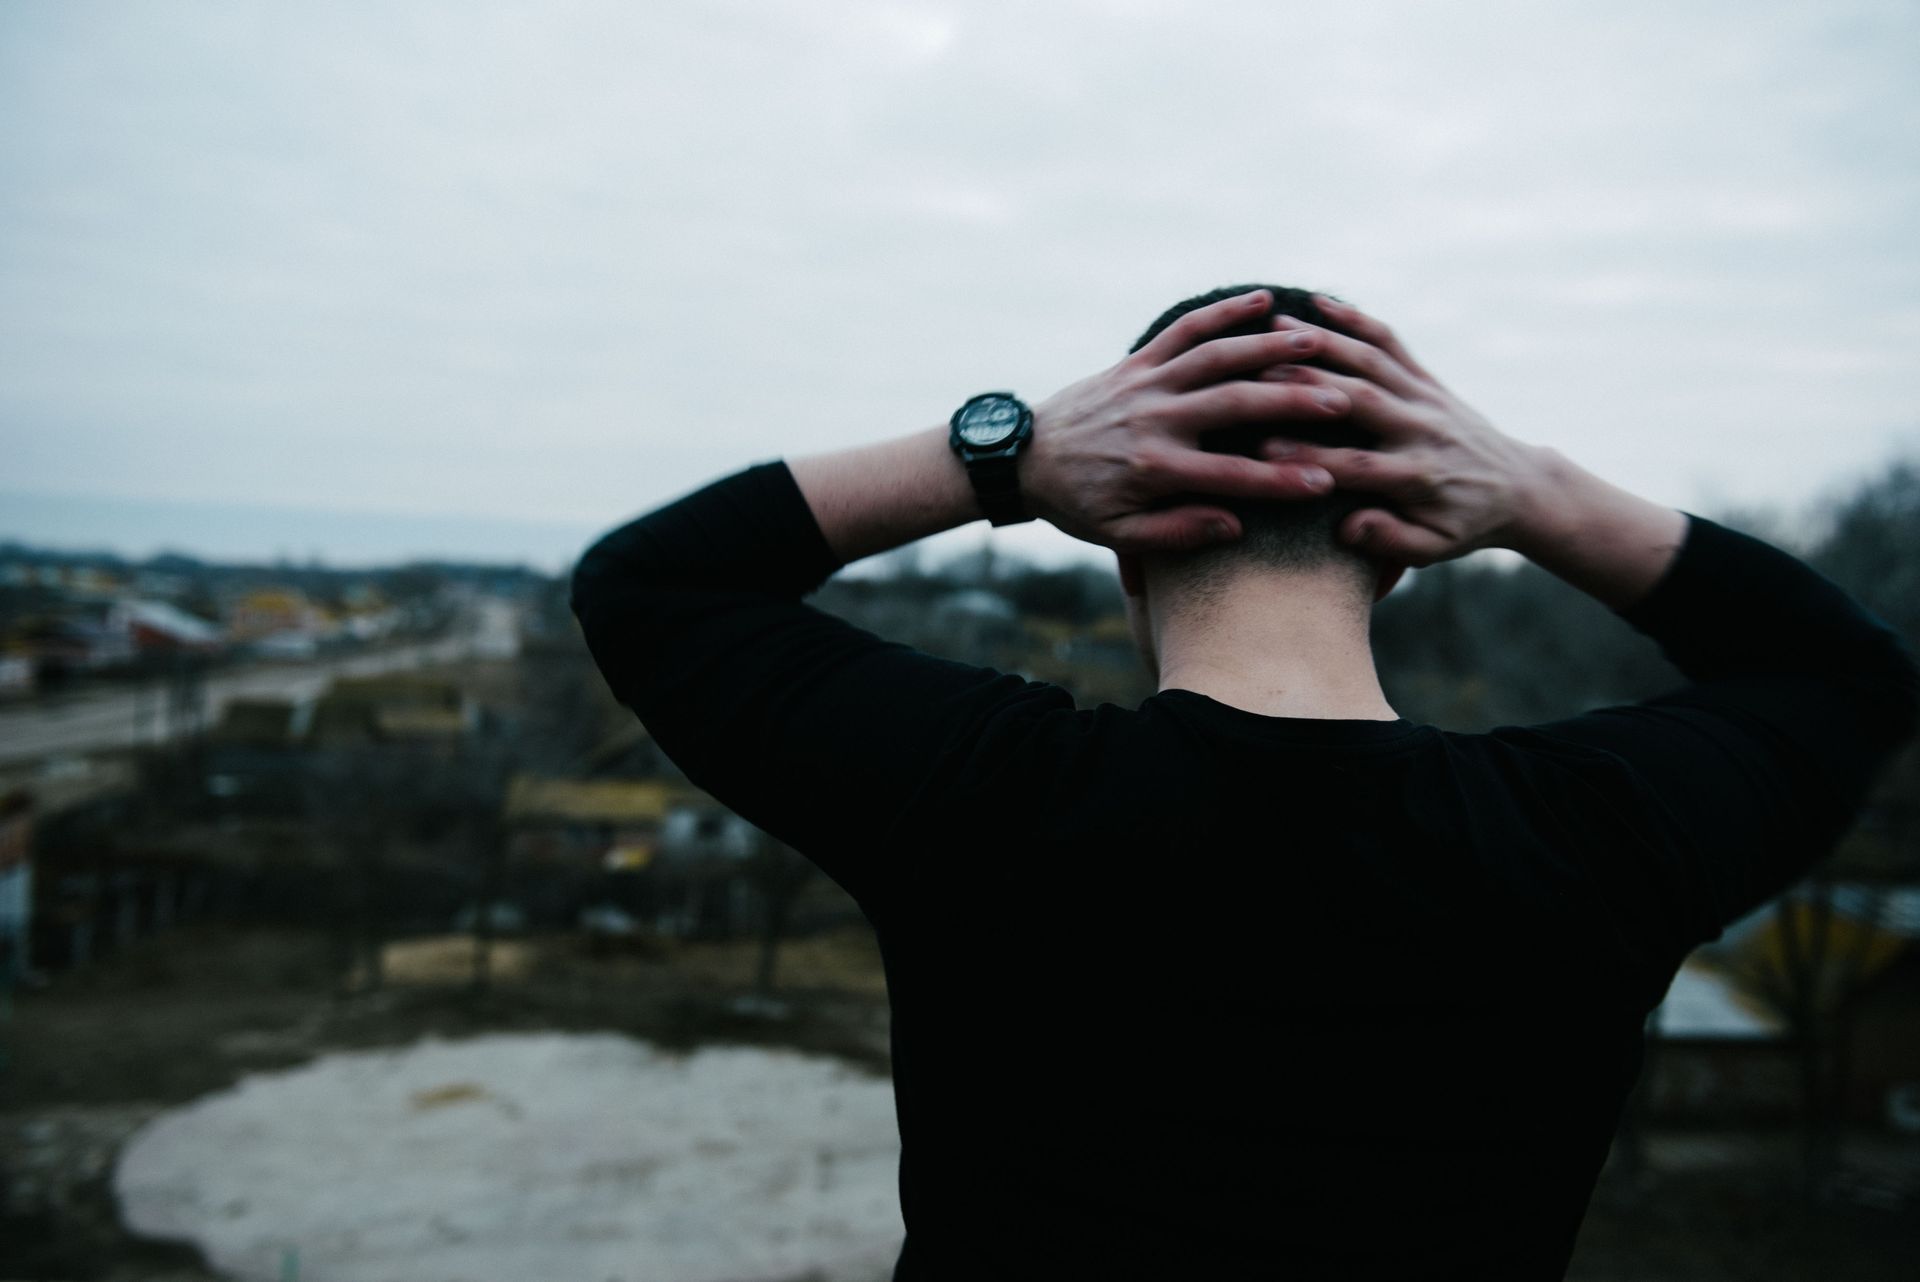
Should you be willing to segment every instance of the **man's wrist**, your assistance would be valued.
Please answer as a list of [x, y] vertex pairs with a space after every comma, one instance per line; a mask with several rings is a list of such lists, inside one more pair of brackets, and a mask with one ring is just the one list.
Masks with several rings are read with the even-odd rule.
[[1494, 543], [1535, 560], [1537, 552], [1560, 546], [1573, 537], [1583, 482], [1596, 479], [1558, 451], [1546, 446], [1522, 445], [1524, 463], [1515, 476], [1511, 516]]
[[1665, 572], [1684, 543], [1690, 518], [1681, 512], [1630, 493], [1589, 472], [1551, 449], [1537, 447], [1537, 471], [1524, 482], [1507, 546], [1616, 611], [1627, 608], [1645, 596]]

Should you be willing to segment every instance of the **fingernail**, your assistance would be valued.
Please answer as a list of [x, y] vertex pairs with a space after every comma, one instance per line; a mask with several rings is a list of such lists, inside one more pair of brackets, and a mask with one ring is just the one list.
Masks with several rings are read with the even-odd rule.
[[1292, 349], [1300, 351], [1310, 350], [1316, 345], [1317, 337], [1310, 331], [1303, 331], [1293, 335], [1288, 343]]
[[1283, 329], [1292, 329], [1302, 326], [1303, 322], [1294, 317], [1279, 313], [1272, 318], [1272, 322], [1275, 327]]
[[1302, 482], [1311, 488], [1317, 489], [1329, 487], [1334, 482], [1331, 474], [1324, 469], [1313, 466], [1308, 466], [1300, 469], [1299, 475]]
[[1263, 452], [1268, 458], [1279, 459], [1291, 456], [1298, 452], [1298, 446], [1292, 442], [1278, 439], [1273, 439], [1263, 443]]
[[1343, 408], [1340, 394], [1330, 390], [1319, 390], [1314, 395], [1314, 400], [1322, 409], [1332, 412], [1336, 412]]
[[1209, 524], [1208, 529], [1211, 538], [1217, 541], [1224, 541], [1230, 539], [1232, 534], [1232, 528], [1226, 521], [1216, 520]]

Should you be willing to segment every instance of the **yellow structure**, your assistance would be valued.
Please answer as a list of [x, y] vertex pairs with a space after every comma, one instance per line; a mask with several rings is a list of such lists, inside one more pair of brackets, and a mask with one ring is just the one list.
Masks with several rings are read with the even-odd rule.
[[605, 826], [660, 825], [671, 808], [690, 805], [712, 805], [710, 796], [690, 785], [668, 780], [583, 780], [520, 775], [511, 780], [504, 815], [510, 822], [551, 821]]

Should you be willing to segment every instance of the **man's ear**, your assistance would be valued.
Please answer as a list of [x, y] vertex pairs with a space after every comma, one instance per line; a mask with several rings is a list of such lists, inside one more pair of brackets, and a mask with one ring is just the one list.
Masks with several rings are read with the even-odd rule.
[[1373, 599], [1376, 604], [1385, 598], [1400, 580], [1407, 568], [1403, 565], [1383, 566], [1379, 573]]
[[1143, 565], [1137, 555], [1121, 552], [1116, 552], [1120, 579], [1123, 590], [1129, 597], [1142, 597], [1145, 589]]

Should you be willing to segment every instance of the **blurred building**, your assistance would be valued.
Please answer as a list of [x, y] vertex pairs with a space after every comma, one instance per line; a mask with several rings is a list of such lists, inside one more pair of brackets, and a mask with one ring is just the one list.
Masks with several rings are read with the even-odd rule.
[[318, 635], [326, 621], [322, 612], [297, 590], [275, 588], [248, 591], [231, 602], [227, 609], [226, 622], [228, 632], [238, 642], [257, 642], [268, 637], [286, 633]]
[[1653, 1117], [1692, 1124], [1793, 1120], [1804, 1106], [1800, 1033], [1787, 1016], [1797, 1001], [1807, 1004], [1821, 1061], [1836, 1080], [1839, 1113], [1850, 1123], [1920, 1132], [1920, 885], [1838, 882], [1816, 892], [1803, 886], [1730, 927], [1720, 942], [1683, 966], [1652, 1023], [1658, 1039], [1649, 1074]]
[[504, 809], [509, 859], [527, 865], [565, 868], [593, 874], [593, 896], [600, 907], [614, 906], [636, 922], [661, 935], [683, 937], [732, 933], [745, 914], [740, 869], [760, 847], [760, 832], [689, 783], [674, 779], [547, 777], [524, 774], [512, 779]]
[[1655, 1120], [1687, 1125], [1748, 1123], [1792, 1118], [1799, 1103], [1793, 1046], [1784, 1020], [1725, 971], [1693, 957], [1684, 963], [1650, 1022], [1652, 1051], [1645, 1069], [1650, 1112]]
[[395, 673], [376, 676], [337, 678], [313, 706], [306, 723], [306, 741], [312, 746], [329, 748], [372, 743], [405, 743], [448, 751], [481, 727], [481, 709], [455, 680], [430, 675]]
[[124, 598], [115, 602], [108, 612], [106, 626], [111, 630], [124, 632], [136, 655], [188, 653], [207, 655], [218, 653], [225, 645], [225, 636], [219, 627], [164, 601]]

